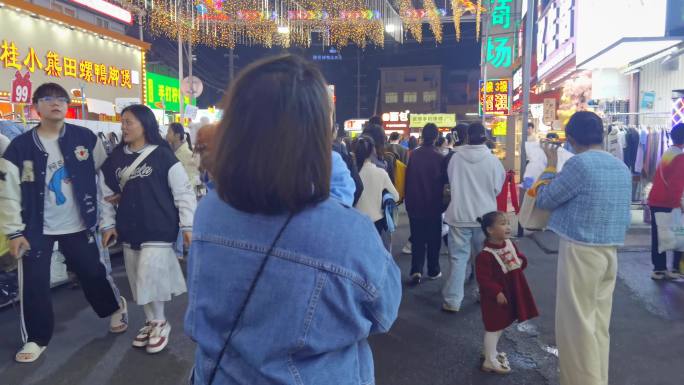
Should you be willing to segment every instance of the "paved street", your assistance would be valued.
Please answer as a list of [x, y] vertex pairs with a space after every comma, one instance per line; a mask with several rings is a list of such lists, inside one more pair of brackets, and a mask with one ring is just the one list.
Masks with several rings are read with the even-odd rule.
[[[508, 330], [502, 340], [502, 350], [507, 351], [515, 372], [504, 378], [479, 372], [482, 331], [480, 311], [474, 295], [475, 282], [469, 283], [467, 300], [461, 313], [452, 315], [439, 311], [441, 281], [429, 282], [414, 288], [406, 286], [399, 318], [389, 334], [372, 338], [376, 364], [376, 376], [378, 385], [556, 384], [558, 380], [553, 331], [555, 294], [556, 238], [546, 234], [520, 240], [520, 246], [529, 258], [528, 279], [542, 314], [538, 319]], [[107, 321], [97, 319], [78, 290], [60, 288], [53, 292], [57, 323], [55, 337], [43, 357], [33, 365], [14, 364], [13, 355], [20, 342], [18, 323], [18, 308], [0, 311], [0, 385], [66, 385], [183, 384], [192, 364], [194, 345], [182, 332], [182, 318], [188, 297], [178, 298], [168, 309], [168, 316], [174, 328], [168, 350], [155, 357], [130, 347], [130, 342], [143, 319], [142, 309], [131, 307], [131, 329], [124, 335], [114, 336], [107, 333]], [[680, 362], [684, 352], [684, 282], [654, 282], [649, 279], [650, 259], [644, 247], [636, 244], [646, 239], [641, 231], [630, 236], [630, 245], [620, 256], [619, 282], [616, 289], [612, 326], [611, 385], [674, 385], [684, 383]], [[125, 295], [131, 298], [120, 258], [115, 258], [115, 277]], [[394, 249], [398, 251], [408, 237], [406, 221], [394, 238]], [[408, 273], [410, 256], [396, 255], [404, 274]], [[447, 255], [443, 255], [444, 269]]]

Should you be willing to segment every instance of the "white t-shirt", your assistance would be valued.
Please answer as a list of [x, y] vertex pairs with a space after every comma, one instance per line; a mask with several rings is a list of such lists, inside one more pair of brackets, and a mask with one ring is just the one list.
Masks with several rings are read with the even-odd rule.
[[45, 178], [44, 223], [44, 234], [49, 235], [56, 235], [71, 234], [83, 231], [86, 227], [83, 222], [80, 214], [80, 210], [75, 199], [70, 177], [64, 165], [64, 159], [58, 143], [58, 137], [50, 139], [39, 136], [40, 140], [48, 154], [48, 158]]
[[2, 156], [7, 149], [11, 142], [9, 138], [2, 134], [0, 134], [0, 157]]

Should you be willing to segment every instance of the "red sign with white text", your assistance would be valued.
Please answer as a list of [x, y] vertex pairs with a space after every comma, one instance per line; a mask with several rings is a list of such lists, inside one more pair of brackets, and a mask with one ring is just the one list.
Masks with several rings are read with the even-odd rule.
[[11, 103], [24, 104], [29, 104], [31, 99], [32, 91], [32, 83], [30, 79], [31, 74], [27, 71], [23, 76], [20, 71], [17, 71], [11, 85]]

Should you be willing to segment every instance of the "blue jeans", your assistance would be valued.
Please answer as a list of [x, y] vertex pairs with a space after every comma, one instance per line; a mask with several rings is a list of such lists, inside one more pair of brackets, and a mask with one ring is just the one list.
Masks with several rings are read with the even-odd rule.
[[448, 262], [446, 281], [442, 293], [444, 301], [449, 307], [460, 309], [464, 296], [464, 291], [467, 268], [473, 254], [479, 253], [483, 248], [485, 237], [482, 229], [478, 227], [468, 228], [450, 226], [448, 247], [450, 256]]

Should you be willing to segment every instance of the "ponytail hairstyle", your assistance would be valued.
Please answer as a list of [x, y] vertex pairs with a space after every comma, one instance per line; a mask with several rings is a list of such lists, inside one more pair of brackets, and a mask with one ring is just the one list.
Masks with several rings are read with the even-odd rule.
[[482, 229], [486, 237], [489, 238], [488, 228], [493, 226], [500, 217], [506, 217], [504, 213], [500, 211], [495, 211], [488, 213], [481, 217], [476, 219], [480, 224]]
[[186, 132], [182, 124], [176, 122], [169, 124], [169, 129], [173, 131], [174, 135], [180, 136], [181, 137], [181, 141], [186, 141], [190, 150], [193, 151], [190, 135], [188, 132]]
[[365, 162], [372, 154], [375, 147], [375, 141], [370, 136], [364, 135], [360, 135], [356, 143], [355, 152], [357, 166], [359, 167], [359, 171], [361, 170]]

